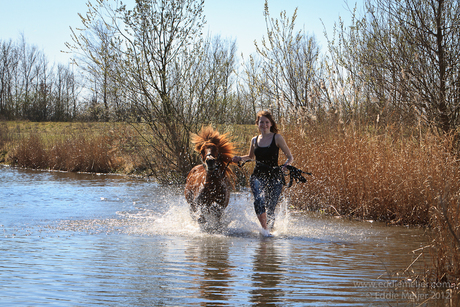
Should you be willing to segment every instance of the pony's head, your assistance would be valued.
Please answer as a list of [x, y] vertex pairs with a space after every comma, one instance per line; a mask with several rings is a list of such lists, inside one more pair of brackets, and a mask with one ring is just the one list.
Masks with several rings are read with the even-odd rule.
[[[195, 151], [199, 152], [203, 163], [209, 173], [219, 168], [224, 168], [232, 159], [235, 149], [233, 143], [229, 141], [228, 133], [221, 135], [210, 126], [202, 127], [201, 131], [197, 134], [192, 134], [192, 142], [195, 146]], [[227, 167], [226, 171], [231, 172]]]

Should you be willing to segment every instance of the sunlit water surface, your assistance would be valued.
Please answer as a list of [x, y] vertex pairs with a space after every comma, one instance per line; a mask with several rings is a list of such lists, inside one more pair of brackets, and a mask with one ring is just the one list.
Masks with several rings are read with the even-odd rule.
[[183, 194], [183, 186], [161, 186], [149, 181], [115, 176], [33, 171], [0, 166], [0, 304], [7, 306], [83, 306], [94, 305], [117, 306], [263, 306], [271, 304], [275, 306], [371, 306], [406, 305], [452, 306], [456, 301], [444, 290], [421, 289], [407, 284], [397, 287], [396, 282], [408, 282], [411, 272], [420, 261], [408, 268], [428, 240], [423, 230], [400, 227], [386, 227], [378, 223], [355, 222], [290, 212], [286, 201], [282, 202], [278, 211], [274, 238], [263, 238], [253, 210], [251, 196], [248, 191], [233, 193], [225, 218], [225, 227], [217, 234], [204, 233], [191, 218]]

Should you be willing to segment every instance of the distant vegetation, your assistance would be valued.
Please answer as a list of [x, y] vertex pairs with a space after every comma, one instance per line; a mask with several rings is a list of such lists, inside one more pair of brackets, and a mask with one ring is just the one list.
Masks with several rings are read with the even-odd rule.
[[82, 112], [81, 97], [82, 85], [75, 72], [71, 67], [60, 64], [56, 65], [51, 63], [47, 60], [46, 55], [35, 46], [29, 45], [23, 35], [17, 42], [0, 40], [0, 120], [19, 119], [37, 121], [69, 121], [78, 118]]
[[[350, 26], [338, 21], [332, 34], [328, 33], [327, 53], [321, 51], [314, 36], [296, 29], [297, 15], [287, 16], [285, 11], [273, 18], [266, 2], [265, 9], [267, 35], [256, 43], [257, 54], [241, 60], [237, 56], [236, 42], [219, 36], [207, 37], [202, 34], [204, 0], [165, 1], [141, 0], [133, 7], [115, 7], [116, 1], [94, 0], [81, 15], [82, 25], [73, 27], [72, 36], [67, 46], [74, 55], [74, 68], [49, 65], [44, 55], [25, 42], [0, 41], [0, 120], [71, 121], [52, 137], [43, 133], [41, 124], [32, 122], [30, 131], [21, 123], [4, 122], [0, 127], [0, 160], [22, 166], [77, 171], [140, 173], [149, 174], [161, 181], [183, 182], [185, 175], [198, 161], [190, 144], [190, 133], [209, 123], [232, 132], [237, 137], [241, 151], [246, 151], [249, 137], [256, 132], [252, 128], [235, 128], [253, 123], [255, 114], [259, 109], [269, 109], [282, 124], [298, 166], [314, 173], [307, 185], [297, 186], [288, 192], [292, 203], [297, 209], [316, 210], [335, 215], [384, 221], [393, 224], [430, 226], [434, 231], [433, 243], [421, 252], [433, 255], [431, 278], [460, 282], [460, 198], [459, 194], [460, 112], [460, 5], [455, 0], [367, 0], [362, 14], [352, 9]], [[94, 122], [103, 122], [90, 129]]]

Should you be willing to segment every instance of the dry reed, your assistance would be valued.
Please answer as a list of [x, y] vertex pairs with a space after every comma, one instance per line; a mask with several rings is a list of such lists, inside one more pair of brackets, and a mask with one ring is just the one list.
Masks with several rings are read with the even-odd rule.
[[380, 135], [371, 135], [351, 129], [344, 131], [329, 131], [322, 134], [316, 127], [308, 131], [303, 130], [300, 140], [298, 131], [288, 133], [287, 138], [299, 167], [313, 172], [313, 176], [306, 185], [298, 185], [290, 191], [291, 200], [296, 207], [302, 209], [320, 209], [362, 219], [369, 219], [407, 225], [427, 225], [430, 220], [430, 209], [440, 192], [446, 190], [445, 181], [452, 182], [449, 186], [452, 193], [460, 189], [460, 174], [455, 157], [446, 150], [448, 141], [428, 133], [421, 140], [410, 137], [394, 138], [390, 132]]
[[8, 126], [4, 123], [1, 123], [0, 126], [0, 163], [2, 163], [6, 161], [6, 155], [7, 153], [6, 144], [8, 144], [10, 140], [10, 135]]
[[17, 148], [13, 152], [11, 159], [12, 164], [27, 168], [60, 170], [64, 171], [79, 172], [88, 172], [105, 173], [114, 172], [119, 169], [121, 162], [116, 152], [115, 139], [109, 135], [90, 135], [83, 133], [72, 133], [53, 140], [45, 141], [37, 131], [27, 136], [23, 136], [18, 142]]
[[460, 171], [457, 158], [451, 151], [453, 139], [451, 136], [441, 136], [428, 132], [413, 134], [389, 127], [382, 133], [369, 132], [352, 126], [346, 127], [338, 125], [307, 125], [290, 131], [287, 127], [286, 137], [295, 158], [297, 167], [313, 173], [306, 184], [297, 184], [287, 191], [292, 206], [301, 210], [315, 210], [335, 215], [363, 220], [372, 220], [401, 225], [425, 225], [433, 229], [431, 250], [433, 262], [432, 279], [460, 282], [460, 208]]

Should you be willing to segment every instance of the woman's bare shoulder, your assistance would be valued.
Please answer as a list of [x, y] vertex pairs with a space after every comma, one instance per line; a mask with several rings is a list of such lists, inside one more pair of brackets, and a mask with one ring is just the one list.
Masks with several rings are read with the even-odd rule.
[[275, 135], [275, 140], [278, 144], [278, 142], [283, 142], [284, 140], [283, 136], [281, 134], [277, 133]]

